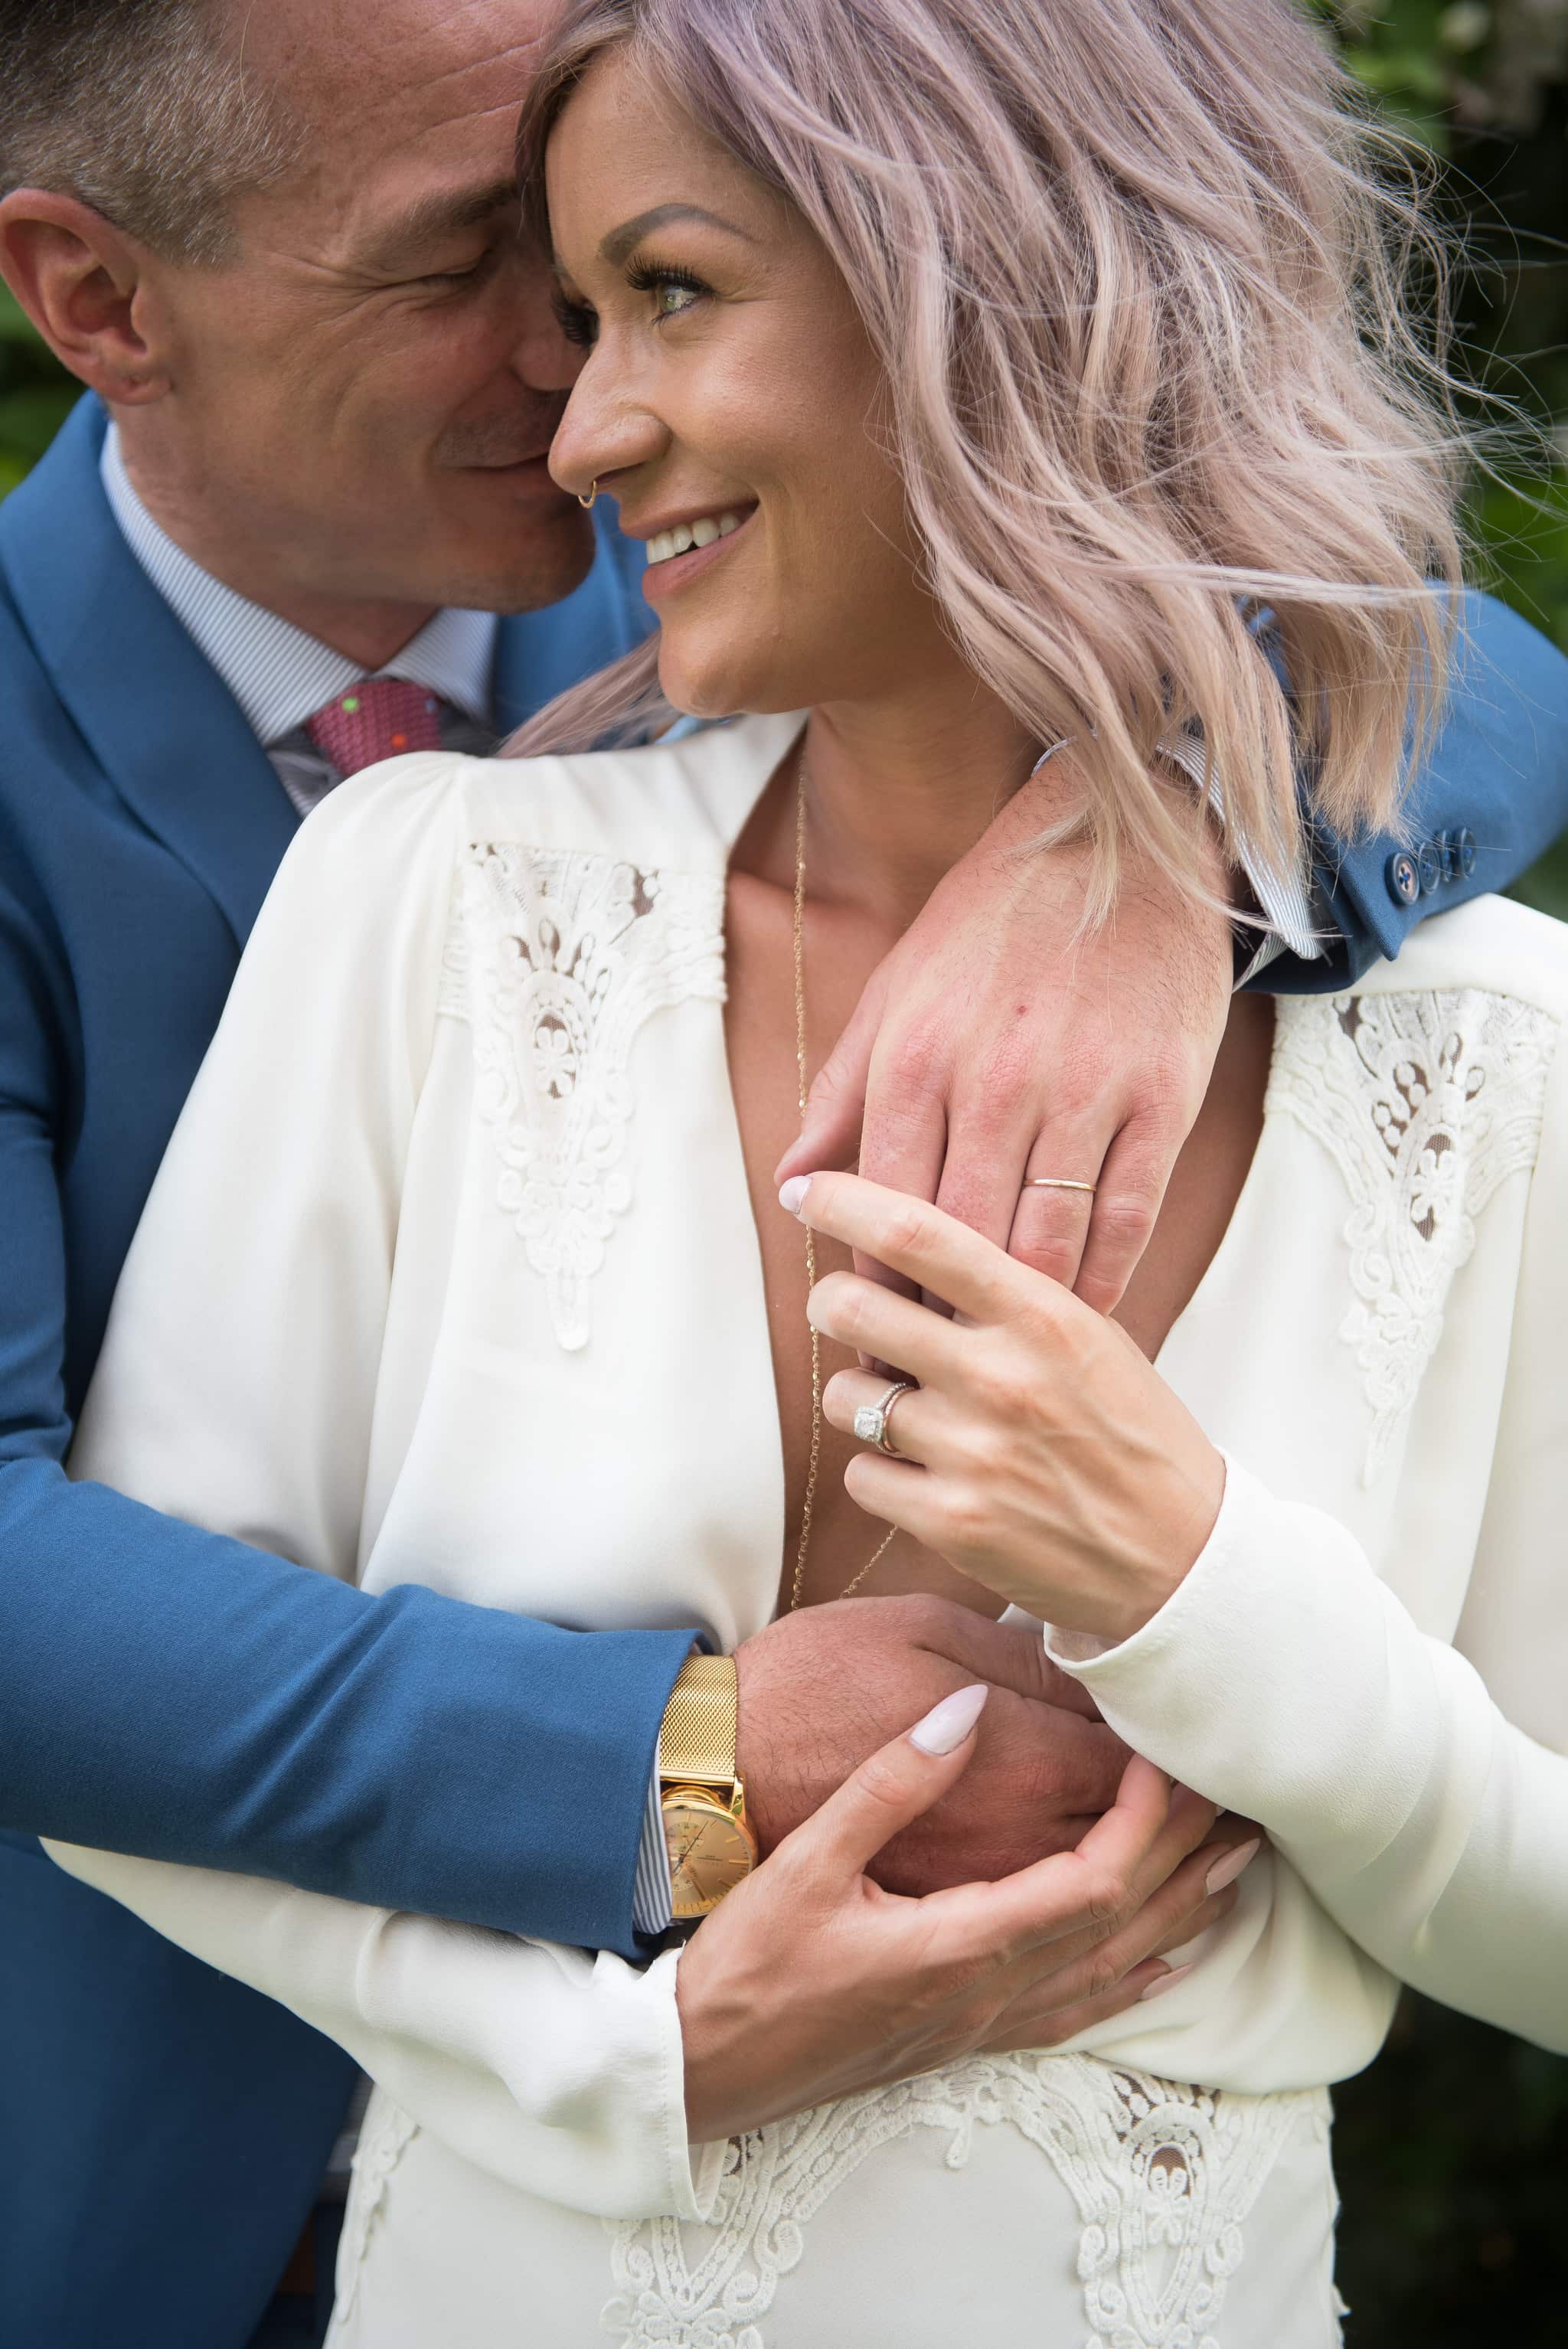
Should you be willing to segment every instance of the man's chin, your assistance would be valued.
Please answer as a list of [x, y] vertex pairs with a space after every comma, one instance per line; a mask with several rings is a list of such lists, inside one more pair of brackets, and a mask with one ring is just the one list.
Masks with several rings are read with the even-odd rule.
[[545, 608], [563, 599], [583, 583], [593, 566], [596, 544], [591, 529], [583, 535], [542, 532], [533, 542], [526, 539], [480, 557], [477, 549], [465, 559], [460, 555], [448, 566], [444, 586], [427, 599], [440, 605], [513, 616]]

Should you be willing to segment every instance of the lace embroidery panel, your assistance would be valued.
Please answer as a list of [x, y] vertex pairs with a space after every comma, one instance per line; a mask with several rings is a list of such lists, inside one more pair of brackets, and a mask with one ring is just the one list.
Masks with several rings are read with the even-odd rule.
[[544, 1285], [555, 1337], [570, 1351], [584, 1347], [589, 1336], [588, 1292], [615, 1222], [630, 1204], [626, 1137], [634, 1107], [628, 1071], [634, 1039], [651, 1012], [694, 996], [723, 1000], [723, 874], [645, 870], [611, 856], [539, 850], [514, 843], [477, 843], [459, 862], [438, 1007], [472, 1026], [480, 1112], [490, 1128], [500, 1164], [497, 1197]]
[[925, 2127], [947, 2133], [946, 2166], [964, 2167], [977, 2127], [1009, 2124], [1047, 2158], [1073, 2199], [1080, 2229], [1077, 2259], [1091, 2349], [1218, 2349], [1212, 2329], [1243, 2251], [1242, 2228], [1295, 2120], [1305, 2112], [1326, 2136], [1327, 2092], [1252, 2097], [1167, 2084], [1076, 2055], [1023, 2054], [987, 2058], [810, 2112], [734, 2141], [709, 2223], [696, 2230], [672, 2219], [611, 2223], [614, 2295], [602, 2313], [603, 2328], [628, 2349], [767, 2349], [759, 2322], [771, 2311], [779, 2281], [802, 2259], [807, 2224], [830, 2196], [877, 2149]]
[[418, 2124], [384, 2095], [377, 2108], [376, 2126], [363, 2129], [352, 2165], [352, 2177], [338, 2260], [334, 2321], [326, 2349], [353, 2313], [372, 2236], [382, 2213], [389, 2180], [409, 2143], [418, 2133]]
[[1346, 1229], [1354, 1296], [1339, 1333], [1353, 1347], [1372, 1418], [1362, 1482], [1370, 1486], [1385, 1466], [1440, 1338], [1449, 1285], [1475, 1246], [1475, 1221], [1505, 1178], [1534, 1165], [1558, 1022], [1533, 1004], [1480, 989], [1284, 1001], [1266, 1107], [1284, 1109], [1327, 1149], [1341, 1171], [1353, 1204]]

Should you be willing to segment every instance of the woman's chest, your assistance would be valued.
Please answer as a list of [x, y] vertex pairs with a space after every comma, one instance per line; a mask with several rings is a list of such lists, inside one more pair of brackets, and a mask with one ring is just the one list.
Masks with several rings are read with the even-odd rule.
[[[772, 1157], [794, 1132], [789, 1018], [726, 1039], [721, 894], [696, 922], [686, 908], [687, 979], [627, 1001], [627, 973], [583, 989], [573, 972], [508, 969], [505, 987], [449, 1005], [415, 1123], [377, 1387], [361, 1570], [372, 1588], [416, 1578], [466, 1597], [584, 1626], [696, 1621], [727, 1647], [771, 1618], [792, 1566], [810, 1452], [804, 1234], [776, 1205]], [[1392, 1175], [1377, 1085], [1340, 1102], [1324, 1064], [1346, 1047], [1343, 1012], [1325, 1004], [1295, 1007], [1284, 1020], [1258, 1158], [1215, 1257], [1161, 1352], [1160, 1369], [1212, 1437], [1284, 1495], [1311, 1502], [1347, 1524], [1429, 1630], [1452, 1630], [1485, 1493], [1521, 1217], [1519, 1186], [1476, 1222], [1462, 1168], [1439, 1168], [1454, 1201], [1434, 1200], [1429, 1148]], [[874, 1547], [878, 1530], [841, 1495], [841, 1461], [826, 1450], [819, 1463], [814, 1596], [833, 1597]], [[1419, 1295], [1367, 1299], [1366, 1285], [1395, 1240]], [[1325, 1142], [1347, 1123], [1367, 1136], [1364, 1178]], [[742, 1058], [758, 1096], [742, 1137], [729, 1071]], [[911, 1587], [908, 1564], [891, 1553], [872, 1586]], [[1459, 1124], [1439, 1160], [1456, 1163], [1467, 1145]]]
[[844, 1490], [844, 1472], [858, 1443], [829, 1422], [820, 1406], [822, 1391], [836, 1372], [855, 1367], [858, 1358], [846, 1348], [812, 1333], [806, 1305], [814, 1280], [855, 1272], [849, 1250], [812, 1235], [779, 1205], [775, 1169], [800, 1132], [802, 1095], [855, 1011], [862, 989], [892, 934], [880, 936], [840, 908], [808, 907], [797, 935], [789, 894], [744, 875], [732, 875], [728, 894], [727, 1060], [762, 1275], [784, 1475], [786, 1533], [779, 1606], [834, 1600], [853, 1583], [862, 1596], [929, 1591], [994, 1617], [1001, 1603], [921, 1544], [864, 1514]]

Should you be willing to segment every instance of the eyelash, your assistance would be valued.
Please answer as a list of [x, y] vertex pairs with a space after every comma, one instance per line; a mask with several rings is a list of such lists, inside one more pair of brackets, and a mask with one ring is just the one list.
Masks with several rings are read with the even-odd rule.
[[470, 266], [462, 270], [430, 274], [423, 282], [428, 284], [447, 286], [459, 286], [469, 285], [487, 274], [498, 257], [500, 247], [492, 245]]
[[[690, 271], [647, 258], [634, 264], [626, 273], [626, 283], [633, 292], [655, 293], [663, 287], [673, 287], [703, 298], [712, 294], [711, 286]], [[555, 316], [568, 340], [583, 348], [591, 348], [596, 339], [597, 316], [589, 305], [573, 302], [557, 287], [552, 296]], [[685, 315], [685, 311], [666, 312], [653, 321], [656, 325]]]

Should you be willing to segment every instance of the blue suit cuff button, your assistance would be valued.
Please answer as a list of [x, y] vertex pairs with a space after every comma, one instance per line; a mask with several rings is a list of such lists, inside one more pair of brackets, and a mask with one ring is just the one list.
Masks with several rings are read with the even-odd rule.
[[1389, 857], [1386, 868], [1386, 881], [1391, 895], [1398, 904], [1408, 906], [1415, 904], [1421, 893], [1421, 882], [1416, 856], [1407, 851], [1399, 851]]

